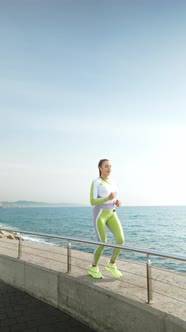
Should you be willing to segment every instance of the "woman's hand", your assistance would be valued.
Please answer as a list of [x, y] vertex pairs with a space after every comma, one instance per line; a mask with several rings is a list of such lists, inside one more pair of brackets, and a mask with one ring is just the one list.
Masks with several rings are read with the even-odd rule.
[[111, 200], [115, 198], [116, 194], [115, 192], [111, 192], [109, 196], [108, 195], [109, 200]]
[[122, 206], [121, 205], [121, 201], [120, 200], [116, 200], [115, 205], [118, 207]]

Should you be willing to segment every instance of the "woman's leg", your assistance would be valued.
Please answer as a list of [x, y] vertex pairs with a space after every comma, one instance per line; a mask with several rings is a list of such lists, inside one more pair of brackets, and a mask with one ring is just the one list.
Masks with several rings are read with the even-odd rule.
[[[110, 211], [108, 210], [101, 210], [96, 219], [95, 218], [95, 223], [94, 223], [97, 236], [98, 241], [105, 242], [107, 242], [106, 225], [106, 223], [110, 214]], [[94, 257], [93, 266], [97, 266], [99, 260], [105, 248], [104, 246], [100, 245], [101, 246], [97, 247], [94, 253]]]
[[[112, 217], [108, 220], [107, 225], [109, 229], [113, 234], [116, 240], [116, 244], [121, 245], [125, 244], [124, 243], [124, 235], [122, 227], [119, 219], [116, 213], [117, 212], [113, 212], [113, 213]], [[119, 255], [121, 251], [121, 249], [119, 249], [115, 248], [113, 251], [112, 256], [110, 262], [114, 264]]]

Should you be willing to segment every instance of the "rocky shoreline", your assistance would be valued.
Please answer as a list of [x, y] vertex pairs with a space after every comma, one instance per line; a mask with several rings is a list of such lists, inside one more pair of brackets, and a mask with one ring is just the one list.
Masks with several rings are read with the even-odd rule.
[[20, 238], [18, 235], [13, 232], [10, 231], [0, 230], [0, 238], [15, 240], [19, 240]]

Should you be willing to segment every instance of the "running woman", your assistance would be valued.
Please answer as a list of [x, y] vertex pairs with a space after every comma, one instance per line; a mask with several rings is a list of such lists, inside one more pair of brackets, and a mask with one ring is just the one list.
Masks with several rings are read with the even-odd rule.
[[[117, 194], [118, 190], [115, 184], [111, 181], [110, 177], [111, 169], [111, 162], [107, 159], [101, 159], [98, 164], [99, 173], [99, 177], [93, 181], [91, 186], [90, 193], [90, 202], [93, 207], [93, 218], [95, 230], [97, 237], [98, 241], [107, 242], [106, 226], [110, 230], [115, 237], [116, 244], [120, 245], [124, 245], [124, 236], [122, 227], [119, 219], [117, 215], [115, 210], [115, 206], [120, 207], [122, 203], [117, 198]], [[101, 245], [96, 248], [94, 255], [94, 259], [92, 264], [88, 270], [88, 274], [94, 278], [98, 279], [103, 277], [99, 270], [98, 263], [101, 256], [103, 252], [105, 247]], [[106, 268], [114, 277], [118, 278], [122, 276], [122, 273], [118, 270], [115, 262], [119, 255], [122, 250], [115, 248], [113, 251], [112, 256], [109, 262], [107, 263]]]

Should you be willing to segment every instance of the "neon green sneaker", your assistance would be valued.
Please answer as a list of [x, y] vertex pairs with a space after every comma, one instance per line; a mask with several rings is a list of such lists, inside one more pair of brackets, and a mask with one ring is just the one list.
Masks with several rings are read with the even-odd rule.
[[102, 279], [103, 277], [99, 270], [99, 267], [97, 266], [90, 266], [88, 270], [88, 274], [94, 278], [97, 279]]
[[118, 270], [116, 265], [115, 263], [113, 264], [109, 262], [108, 262], [106, 266], [106, 270], [110, 272], [111, 272], [114, 277], [119, 278], [122, 276], [122, 273]]

